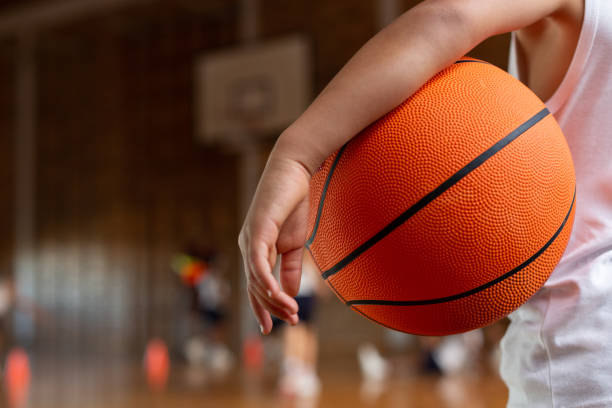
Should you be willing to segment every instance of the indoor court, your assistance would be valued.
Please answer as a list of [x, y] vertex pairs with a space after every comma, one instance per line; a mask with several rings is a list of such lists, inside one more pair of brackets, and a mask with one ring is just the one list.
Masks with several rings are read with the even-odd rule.
[[[3, 369], [0, 408], [272, 407], [338, 407], [493, 408], [506, 406], [507, 390], [498, 373], [499, 343], [508, 321], [503, 320], [483, 329], [445, 338], [412, 336], [381, 327], [345, 307], [317, 275], [311, 280], [312, 316], [295, 328], [277, 327], [270, 336], [261, 336], [246, 297], [243, 267], [237, 242], [240, 227], [268, 155], [278, 134], [297, 117], [363, 43], [418, 0], [177, 0], [0, 0], [0, 226], [4, 232], [0, 237], [0, 358]], [[469, 55], [506, 69], [509, 35], [488, 39]]]
[[[203, 407], [252, 407], [256, 408], [273, 407], [284, 408], [297, 407], [458, 407], [503, 407], [506, 400], [505, 386], [499, 379], [490, 376], [472, 375], [444, 378], [428, 376], [403, 375], [369, 387], [351, 370], [359, 369], [354, 362], [347, 361], [348, 368], [340, 369], [321, 364], [321, 379], [324, 384], [322, 392], [317, 399], [296, 399], [284, 398], [277, 395], [274, 376], [259, 378], [241, 378], [239, 374], [223, 382], [189, 387], [186, 370], [183, 366], [173, 370], [169, 388], [163, 394], [151, 394], [142, 378], [140, 367], [123, 363], [118, 371], [116, 367], [112, 374], [116, 379], [112, 382], [102, 377], [104, 373], [110, 374], [110, 370], [98, 367], [95, 374], [87, 375], [87, 380], [77, 378], [74, 367], [61, 372], [62, 379], [51, 379], [41, 371], [39, 383], [35, 374], [33, 379], [37, 384], [33, 389], [29, 406], [52, 407], [119, 407], [159, 407], [172, 406], [190, 408]], [[95, 368], [79, 369], [79, 376], [85, 371]]]

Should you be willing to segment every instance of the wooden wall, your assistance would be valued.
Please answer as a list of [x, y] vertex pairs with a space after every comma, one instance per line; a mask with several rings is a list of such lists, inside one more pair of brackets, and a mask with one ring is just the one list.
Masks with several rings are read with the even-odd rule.
[[166, 4], [97, 18], [41, 33], [38, 40], [38, 109], [36, 234], [38, 250], [36, 292], [42, 308], [52, 311], [56, 324], [43, 326], [37, 335], [38, 343], [58, 351], [85, 348], [91, 352], [138, 350], [149, 336], [159, 335], [177, 346], [184, 334], [190, 300], [169, 268], [171, 256], [191, 243], [217, 248], [229, 260], [227, 274], [230, 280], [236, 281], [237, 186], [236, 155], [197, 144], [194, 140], [192, 99], [193, 89], [193, 58], [206, 49], [228, 45], [234, 40], [234, 8], [229, 4], [203, 14]]
[[15, 113], [13, 104], [15, 91], [15, 83], [14, 79], [15, 69], [13, 64], [15, 57], [15, 42], [10, 40], [0, 41], [0, 91], [0, 232], [0, 278], [10, 274], [13, 267], [13, 247], [14, 229], [13, 218], [14, 204], [13, 200], [14, 190], [14, 140], [12, 136], [14, 132], [14, 117]]
[[[157, 2], [39, 31], [36, 50], [38, 92], [36, 158], [36, 296], [41, 308], [47, 311], [51, 320], [37, 324], [37, 345], [55, 352], [126, 353], [137, 352], [151, 335], [164, 336], [176, 349], [188, 330], [184, 317], [188, 301], [169, 268], [170, 256], [191, 241], [219, 249], [227, 260], [226, 275], [233, 286], [231, 342], [237, 348], [240, 274], [236, 238], [241, 221], [238, 215], [238, 158], [235, 153], [195, 143], [193, 127], [193, 60], [208, 51], [237, 44], [238, 2], [221, 0]], [[376, 2], [371, 0], [332, 1], [318, 0], [261, 0], [260, 29], [264, 39], [300, 32], [309, 38], [313, 47], [315, 91], [320, 91], [354, 52], [376, 32]], [[14, 49], [11, 41], [0, 42], [0, 135], [0, 225], [6, 233], [0, 240], [0, 269], [3, 273], [12, 267], [13, 169]], [[380, 336], [379, 328], [346, 309], [334, 297], [322, 302], [326, 312], [320, 321], [325, 350]], [[505, 67], [507, 36], [492, 39], [473, 53]], [[416, 2], [404, 0], [402, 7], [406, 9]], [[268, 150], [270, 141], [261, 145]]]

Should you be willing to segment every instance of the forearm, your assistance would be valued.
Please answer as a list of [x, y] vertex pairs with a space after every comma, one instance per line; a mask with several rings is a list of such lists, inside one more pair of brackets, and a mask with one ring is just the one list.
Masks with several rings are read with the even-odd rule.
[[473, 47], [475, 39], [462, 15], [455, 10], [439, 6], [434, 3], [415, 7], [403, 15], [365, 44], [342, 69], [308, 108], [280, 137], [272, 157], [280, 157], [295, 160], [304, 166], [311, 174], [324, 159], [368, 125], [400, 104], [417, 90], [430, 78]]
[[[433, 76], [488, 36], [534, 23], [575, 0], [427, 0], [403, 15], [373, 38], [350, 60], [302, 115], [280, 136], [268, 161], [240, 234], [239, 242], [244, 262], [249, 301], [265, 335], [272, 329], [271, 312], [292, 324], [297, 322], [297, 304], [292, 297], [296, 295], [300, 279], [303, 249], [307, 235], [308, 189], [311, 176], [324, 159], [374, 121], [396, 107], [408, 98]], [[281, 271], [282, 291], [272, 273], [278, 254], [282, 254]]]

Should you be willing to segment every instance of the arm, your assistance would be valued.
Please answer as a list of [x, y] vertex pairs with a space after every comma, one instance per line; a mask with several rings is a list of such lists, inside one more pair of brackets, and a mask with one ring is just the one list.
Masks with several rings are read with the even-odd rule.
[[[297, 323], [297, 305], [291, 297], [297, 294], [301, 270], [302, 248], [306, 239], [307, 194], [311, 175], [324, 159], [371, 123], [396, 107], [416, 91], [430, 78], [490, 36], [530, 25], [562, 11], [570, 0], [427, 0], [408, 11], [366, 43], [341, 70], [301, 116], [281, 134], [269, 158], [241, 232], [239, 242], [244, 259], [251, 305], [264, 333], [268, 333], [271, 328], [270, 312], [291, 323]], [[277, 254], [281, 254], [281, 288], [271, 274]]]

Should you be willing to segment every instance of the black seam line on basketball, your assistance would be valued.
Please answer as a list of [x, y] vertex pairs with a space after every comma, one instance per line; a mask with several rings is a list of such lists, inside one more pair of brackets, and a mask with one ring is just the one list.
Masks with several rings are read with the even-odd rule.
[[[337, 290], [333, 284], [331, 283], [333, 282], [328, 281], [327, 283], [331, 288], [336, 295], [341, 299], [343, 303], [346, 303], [346, 300], [343, 295], [339, 292]], [[306, 249], [310, 254], [314, 263], [319, 270], [321, 270], [321, 269], [312, 252], [310, 247], [309, 246], [305, 246]]]
[[322, 273], [322, 277], [325, 279], [337, 273], [359, 256], [400, 226], [415, 214], [458, 182], [514, 140], [531, 128], [549, 114], [548, 108], [544, 108], [509, 134], [500, 140], [446, 180], [395, 219], [388, 224], [377, 233], [359, 246], [332, 267]]
[[315, 223], [312, 234], [305, 244], [306, 248], [310, 246], [314, 240], [317, 232], [321, 217], [324, 203], [328, 188], [331, 181], [332, 176], [339, 161], [341, 156], [348, 144], [349, 143], [345, 143], [338, 152], [336, 158], [332, 164], [326, 179], [319, 203]]
[[477, 60], [471, 60], [467, 59], [469, 60], [458, 60], [453, 64], [465, 63], [472, 62], [477, 63], [481, 63], [491, 65], [493, 65], [485, 61]]
[[452, 301], [467, 297], [487, 289], [509, 278], [525, 268], [543, 254], [557, 238], [563, 230], [569, 218], [574, 207], [575, 199], [575, 190], [570, 208], [561, 225], [548, 242], [529, 258], [524, 262], [515, 268], [501, 276], [476, 288], [454, 295], [439, 298], [422, 300], [403, 301], [381, 300], [355, 300], [347, 301], [346, 305], [350, 306], [359, 305], [377, 305], [400, 306], [416, 306], [438, 304]]

